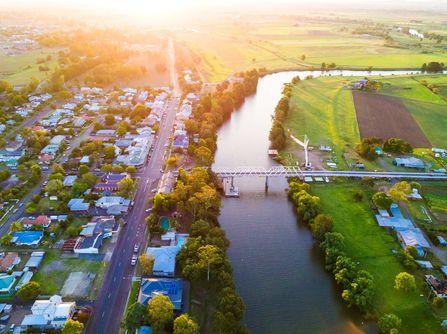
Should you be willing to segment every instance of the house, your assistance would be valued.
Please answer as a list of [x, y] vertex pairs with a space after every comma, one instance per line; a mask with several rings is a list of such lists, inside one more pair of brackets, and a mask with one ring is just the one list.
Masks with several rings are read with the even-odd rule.
[[167, 240], [170, 240], [170, 246], [154, 247], [148, 247], [146, 252], [154, 258], [153, 273], [154, 276], [167, 277], [172, 277], [175, 275], [176, 257], [182, 247], [186, 241], [188, 236], [187, 234], [176, 234], [171, 232], [169, 235], [168, 233], [163, 237]]
[[79, 241], [75, 246], [73, 250], [75, 254], [99, 254], [99, 249], [101, 248], [103, 240], [103, 234], [101, 233], [97, 233], [99, 234], [94, 234], [90, 236], [82, 237]]
[[158, 295], [163, 295], [168, 297], [174, 306], [174, 310], [181, 311], [183, 307], [183, 283], [182, 279], [164, 278], [145, 278], [147, 279], [142, 279], [142, 281], [138, 297], [138, 302], [146, 306], [151, 299]]
[[13, 291], [13, 287], [16, 281], [16, 279], [14, 276], [6, 274], [0, 274], [0, 295], [12, 295]]
[[100, 129], [102, 130], [98, 130], [95, 135], [101, 137], [115, 137], [115, 130], [107, 129]]
[[71, 187], [73, 186], [75, 181], [76, 181], [77, 177], [76, 175], [68, 175], [64, 178], [63, 182], [63, 186], [66, 187]]
[[407, 198], [411, 200], [421, 200], [423, 199], [418, 190], [419, 189], [413, 188], [411, 194], [407, 195]]
[[16, 245], [17, 246], [35, 246], [39, 245], [43, 237], [43, 231], [18, 231], [20, 232], [15, 232], [13, 233], [12, 244]]
[[74, 198], [76, 199], [71, 199], [68, 203], [68, 208], [73, 212], [86, 212], [89, 210], [90, 206], [90, 204], [86, 202], [84, 202], [84, 199], [80, 198]]
[[21, 259], [18, 254], [17, 252], [8, 252], [4, 257], [0, 258], [0, 271], [3, 272], [7, 272], [13, 269], [16, 265], [20, 263]]
[[76, 306], [75, 302], [63, 302], [61, 296], [55, 295], [48, 300], [36, 300], [31, 308], [32, 314], [25, 315], [21, 325], [22, 328], [48, 329], [61, 329], [64, 325], [74, 314]]
[[105, 209], [107, 209], [114, 206], [124, 206], [128, 207], [130, 204], [130, 200], [124, 198], [119, 196], [103, 196], [97, 200], [95, 205], [100, 208]]
[[24, 285], [30, 282], [34, 274], [32, 271], [24, 271], [17, 284], [14, 289], [17, 291], [21, 289]]
[[175, 137], [173, 142], [172, 147], [175, 148], [187, 149], [189, 145], [189, 138], [186, 134], [182, 134]]
[[447, 281], [445, 280], [441, 280], [432, 275], [425, 275], [425, 280], [428, 285], [437, 297], [446, 298], [447, 298]]
[[119, 188], [118, 183], [128, 175], [127, 173], [119, 173], [121, 174], [113, 173], [105, 173], [101, 178], [99, 182], [95, 185], [94, 189], [97, 191], [117, 191]]
[[34, 226], [42, 226], [43, 228], [47, 228], [51, 225], [51, 220], [48, 216], [44, 215], [42, 215], [35, 217], [31, 217], [25, 218], [22, 220], [22, 224], [24, 228], [28, 230], [32, 228]]
[[67, 136], [61, 135], [57, 135], [55, 136], [51, 139], [49, 143], [52, 145], [56, 145], [60, 146], [64, 141], [66, 137]]
[[28, 261], [26, 262], [25, 267], [26, 268], [28, 268], [28, 270], [35, 270], [39, 268], [42, 261], [46, 253], [42, 251], [34, 251], [36, 252], [32, 252], [30, 257]]
[[176, 257], [180, 250], [180, 248], [176, 246], [166, 246], [162, 247], [148, 247], [146, 252], [154, 258], [153, 273], [154, 276], [168, 277], [172, 277], [175, 275]]
[[90, 162], [90, 158], [87, 154], [86, 156], [83, 156], [80, 160], [79, 162], [82, 164], [89, 164]]
[[1, 163], [5, 163], [7, 167], [15, 168], [17, 167], [19, 159], [25, 154], [25, 150], [7, 151], [9, 150], [0, 150], [0, 161]]
[[414, 227], [411, 220], [404, 218], [397, 204], [393, 203], [390, 207], [390, 211], [392, 215], [389, 214], [387, 210], [379, 210], [379, 214], [376, 214], [375, 217], [380, 227], [391, 228], [410, 228]]
[[398, 157], [393, 160], [393, 164], [399, 167], [411, 168], [416, 169], [423, 169], [426, 167], [425, 166], [424, 162], [420, 159], [413, 157]]
[[425, 237], [421, 229], [417, 228], [400, 228], [396, 230], [397, 236], [402, 245], [404, 249], [406, 249], [411, 246], [415, 248], [420, 256], [424, 256], [426, 250], [431, 248], [430, 244]]

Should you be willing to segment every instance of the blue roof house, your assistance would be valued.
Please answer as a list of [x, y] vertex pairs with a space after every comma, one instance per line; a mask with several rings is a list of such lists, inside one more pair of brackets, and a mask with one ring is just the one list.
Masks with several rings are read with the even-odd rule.
[[43, 231], [20, 231], [18, 232], [14, 232], [13, 234], [12, 243], [18, 246], [38, 246], [43, 237]]
[[174, 309], [178, 311], [183, 309], [183, 304], [183, 283], [182, 279], [166, 278], [148, 278], [142, 280], [142, 282], [138, 298], [139, 302], [144, 305], [147, 305], [149, 301], [153, 298], [158, 295], [164, 295], [168, 297], [174, 306]]

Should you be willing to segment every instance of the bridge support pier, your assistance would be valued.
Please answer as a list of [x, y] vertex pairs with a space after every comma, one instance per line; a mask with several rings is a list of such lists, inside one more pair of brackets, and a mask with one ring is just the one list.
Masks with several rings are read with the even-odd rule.
[[266, 176], [265, 181], [265, 190], [267, 191], [269, 187], [269, 181], [268, 183], [269, 179], [268, 176]]

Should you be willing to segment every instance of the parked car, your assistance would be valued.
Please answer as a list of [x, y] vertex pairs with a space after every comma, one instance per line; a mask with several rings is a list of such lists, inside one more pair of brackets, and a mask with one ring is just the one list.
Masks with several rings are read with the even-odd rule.
[[137, 260], [137, 256], [135, 255], [133, 255], [131, 261], [131, 265], [134, 266], [136, 265]]
[[137, 253], [139, 250], [140, 246], [137, 242], [137, 244], [135, 244], [134, 249], [134, 253]]
[[144, 211], [147, 213], [152, 212], [153, 208], [149, 208]]
[[0, 321], [3, 322], [7, 322], [9, 320], [10, 316], [11, 315], [5, 315], [1, 317], [0, 316]]

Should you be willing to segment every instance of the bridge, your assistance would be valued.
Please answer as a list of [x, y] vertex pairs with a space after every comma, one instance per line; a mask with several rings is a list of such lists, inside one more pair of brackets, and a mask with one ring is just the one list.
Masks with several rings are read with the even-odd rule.
[[319, 177], [323, 178], [328, 177], [368, 178], [404, 179], [415, 180], [442, 180], [447, 181], [447, 174], [445, 173], [408, 172], [356, 171], [334, 170], [304, 170], [297, 166], [275, 166], [270, 168], [258, 167], [215, 168], [212, 168], [216, 175], [223, 179], [230, 179], [232, 180], [237, 177], [266, 177], [266, 188], [268, 188], [268, 179], [271, 177], [296, 177], [300, 178], [311, 177]]

